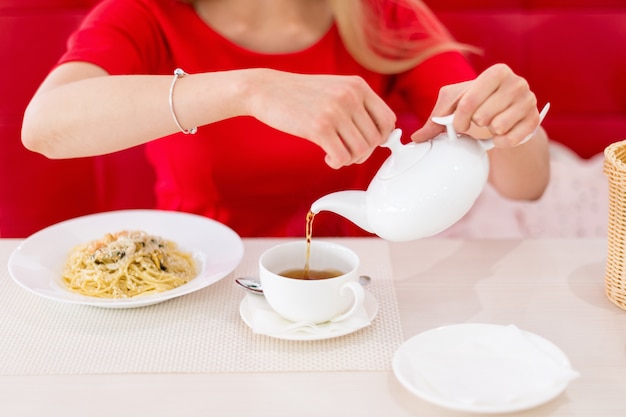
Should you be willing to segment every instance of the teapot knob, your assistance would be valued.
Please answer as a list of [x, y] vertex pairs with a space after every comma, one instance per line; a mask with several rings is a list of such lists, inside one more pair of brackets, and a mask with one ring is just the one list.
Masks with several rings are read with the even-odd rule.
[[403, 145], [401, 142], [402, 130], [396, 127], [390, 134], [386, 142], [380, 145], [380, 146], [389, 148], [394, 153], [400, 149]]

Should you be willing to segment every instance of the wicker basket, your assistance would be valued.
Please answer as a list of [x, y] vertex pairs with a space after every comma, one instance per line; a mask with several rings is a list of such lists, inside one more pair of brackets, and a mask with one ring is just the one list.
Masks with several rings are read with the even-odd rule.
[[626, 140], [610, 144], [605, 150], [604, 173], [608, 176], [609, 188], [608, 238], [608, 250], [605, 274], [605, 287], [608, 298], [619, 307], [626, 310]]

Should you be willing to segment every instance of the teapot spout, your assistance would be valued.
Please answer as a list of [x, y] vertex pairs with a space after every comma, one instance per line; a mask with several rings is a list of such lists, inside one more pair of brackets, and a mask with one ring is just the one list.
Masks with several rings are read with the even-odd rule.
[[316, 200], [311, 206], [311, 210], [315, 215], [321, 211], [330, 211], [346, 218], [364, 230], [371, 233], [375, 233], [371, 228], [367, 219], [366, 200], [366, 191], [348, 190], [350, 191], [342, 191], [331, 193]]

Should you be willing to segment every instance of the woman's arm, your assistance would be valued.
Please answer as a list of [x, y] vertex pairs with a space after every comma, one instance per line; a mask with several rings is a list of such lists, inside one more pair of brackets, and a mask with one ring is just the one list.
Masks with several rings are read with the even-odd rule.
[[532, 139], [525, 143], [516, 147], [497, 147], [489, 151], [491, 163], [489, 181], [503, 197], [520, 200], [535, 200], [541, 197], [549, 182], [550, 172], [548, 144], [548, 138], [544, 129], [540, 127]]
[[[27, 148], [53, 158], [67, 158], [105, 154], [138, 145], [153, 139], [174, 133], [178, 130], [169, 111], [168, 94], [172, 77], [144, 75], [110, 76], [101, 68], [90, 63], [72, 62], [64, 64], [53, 70], [38, 90], [26, 109], [22, 130], [22, 141]], [[178, 80], [174, 94], [176, 111], [181, 123], [190, 127], [197, 119], [191, 101], [196, 101], [198, 106], [209, 106], [213, 109], [209, 116], [216, 120], [237, 115], [237, 108], [229, 108], [217, 99], [220, 95], [232, 97], [235, 103], [238, 84], [227, 80], [228, 76], [215, 74], [203, 88], [213, 88], [216, 94], [208, 95], [200, 93], [200, 80], [194, 77]], [[190, 90], [191, 84], [195, 84], [198, 94], [193, 94]]]
[[[326, 161], [331, 167], [336, 168], [365, 160], [376, 146], [384, 142], [395, 125], [395, 115], [360, 77], [325, 75], [301, 75], [266, 69], [239, 70], [187, 75], [177, 80], [173, 95], [174, 108], [180, 124], [187, 129], [242, 115], [251, 116], [277, 129], [309, 140], [319, 145], [327, 154]], [[22, 141], [27, 148], [53, 158], [68, 158], [104, 154], [135, 146], [177, 132], [177, 127], [170, 112], [168, 97], [172, 76], [141, 75], [111, 76], [99, 66], [81, 62], [71, 62], [60, 65], [49, 75], [33, 98], [26, 111], [22, 131]]]

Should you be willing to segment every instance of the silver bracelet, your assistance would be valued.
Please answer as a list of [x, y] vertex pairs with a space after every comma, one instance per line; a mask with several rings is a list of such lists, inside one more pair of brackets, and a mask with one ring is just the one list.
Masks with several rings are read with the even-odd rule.
[[183, 77], [188, 74], [183, 70], [181, 68], [177, 68], [174, 72], [174, 76], [170, 87], [169, 94], [169, 105], [172, 116], [175, 123], [182, 133], [187, 134], [195, 134], [197, 131], [197, 127], [193, 127], [187, 130], [183, 128], [179, 122], [174, 110], [173, 101], [173, 92], [175, 84], [178, 79]]

